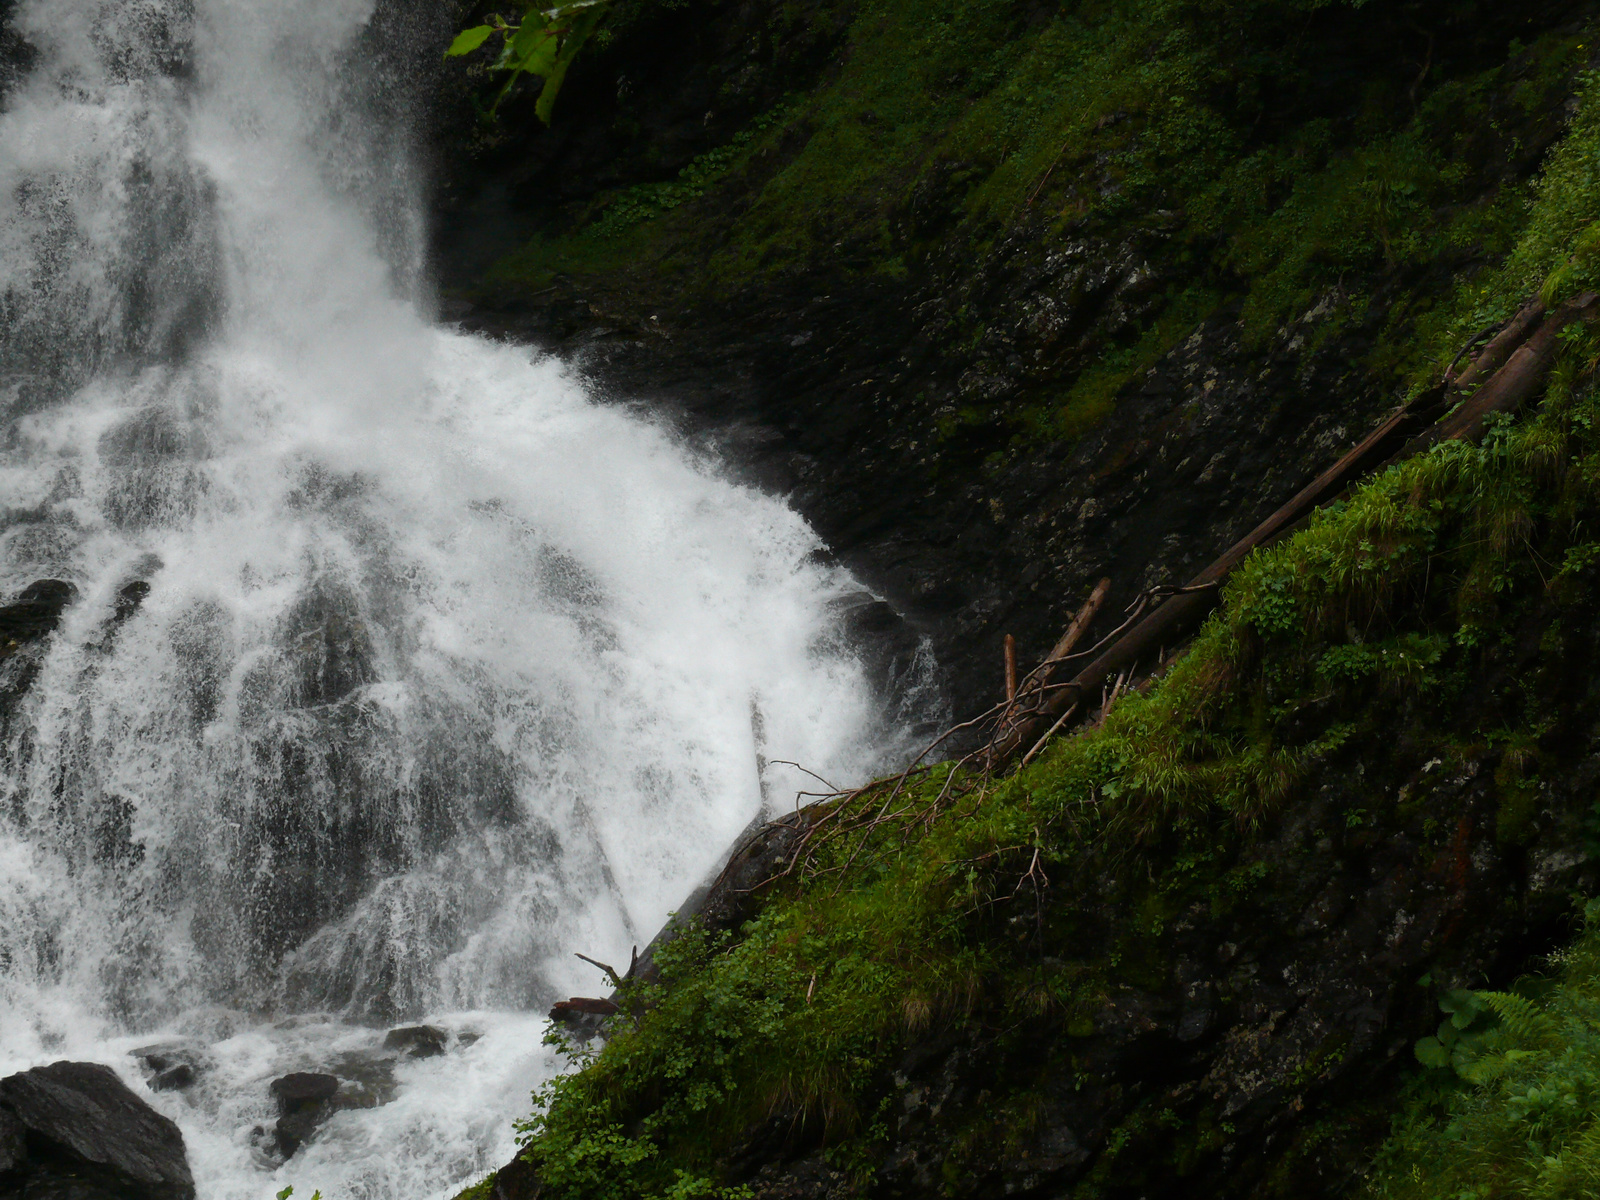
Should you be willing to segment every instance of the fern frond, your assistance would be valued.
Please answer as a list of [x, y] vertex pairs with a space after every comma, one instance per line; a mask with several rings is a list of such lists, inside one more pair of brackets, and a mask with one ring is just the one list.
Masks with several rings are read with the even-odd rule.
[[1478, 992], [1478, 996], [1498, 1017], [1503, 1028], [1515, 1041], [1534, 1046], [1542, 1046], [1554, 1038], [1558, 1031], [1556, 1023], [1528, 999], [1509, 992]]
[[1484, 1054], [1460, 1063], [1456, 1069], [1461, 1078], [1474, 1085], [1484, 1085], [1502, 1077], [1519, 1065], [1530, 1059], [1542, 1056], [1544, 1051], [1511, 1049], [1501, 1052]]

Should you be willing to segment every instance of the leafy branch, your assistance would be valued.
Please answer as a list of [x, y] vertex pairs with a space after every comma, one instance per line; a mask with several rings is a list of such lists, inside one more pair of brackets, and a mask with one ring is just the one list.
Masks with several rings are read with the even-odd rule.
[[463, 57], [476, 51], [497, 34], [502, 38], [502, 50], [490, 69], [508, 76], [488, 111], [492, 118], [524, 74], [544, 80], [534, 110], [542, 123], [550, 125], [553, 106], [572, 60], [603, 18], [610, 0], [576, 0], [544, 10], [528, 3], [520, 20], [514, 23], [497, 14], [490, 15], [489, 22], [460, 32], [446, 51], [446, 57]]

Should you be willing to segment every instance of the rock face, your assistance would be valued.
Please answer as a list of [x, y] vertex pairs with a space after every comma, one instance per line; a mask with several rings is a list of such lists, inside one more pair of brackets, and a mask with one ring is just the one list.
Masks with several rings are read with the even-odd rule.
[[[512, 113], [493, 148], [451, 171], [439, 250], [441, 272], [465, 297], [455, 312], [468, 328], [541, 342], [582, 357], [589, 373], [619, 395], [651, 399], [712, 440], [759, 483], [787, 494], [850, 568], [932, 639], [960, 717], [1000, 699], [1003, 637], [1015, 634], [1024, 666], [1037, 662], [1102, 575], [1116, 588], [1093, 634], [1104, 634], [1141, 589], [1180, 579], [1227, 547], [1375, 424], [1397, 400], [1396, 349], [1412, 335], [1416, 313], [1439, 304], [1453, 272], [1489, 258], [1475, 249], [1403, 272], [1375, 263], [1307, 292], [1267, 328], [1250, 325], [1242, 297], [1254, 284], [1216, 261], [1228, 253], [1188, 224], [1180, 203], [1075, 224], [1056, 198], [965, 226], [967, 201], [990, 167], [934, 155], [881, 188], [815, 198], [840, 213], [886, 204], [869, 246], [850, 244], [857, 230], [840, 229], [814, 257], [762, 274], [773, 204], [768, 185], [819, 133], [806, 119], [691, 210], [695, 213], [617, 271], [579, 269], [521, 244], [530, 231], [560, 251], [574, 219], [628, 186], [664, 180], [791, 92], [826, 88], [830, 70], [866, 51], [846, 32], [857, 6], [701, 0], [651, 15], [575, 66], [552, 129]], [[1306, 44], [1317, 46], [1300, 95], [1274, 89], [1266, 126], [1242, 119], [1242, 140], [1310, 117], [1349, 131], [1350, 76], [1416, 78], [1397, 13], [1324, 4]], [[1522, 184], [1561, 131], [1562, 83], [1550, 97], [1525, 109], [1496, 97], [1493, 118], [1474, 130], [1463, 210]], [[1482, 70], [1511, 39], [1568, 19], [1579, 6], [1562, 0], [1505, 11], [1427, 4], [1442, 40], [1432, 70]], [[1099, 156], [1055, 172], [1108, 195], [1140, 115], [1107, 114]], [[484, 277], [497, 249], [549, 271], [519, 293], [515, 267]], [[1171, 298], [1200, 282], [1218, 301], [1177, 314]], [[732, 270], [722, 292], [697, 291], [695, 280]], [[476, 141], [464, 128], [451, 127], [446, 155]], [[1045, 19], [1042, 9], [1017, 5], [1019, 26]], [[1160, 354], [1133, 351], [1159, 327]], [[1029, 413], [1076, 413], [1041, 427]], [[868, 109], [848, 118], [871, 130], [879, 116]], [[1534, 73], [1520, 62], [1507, 64], [1507, 80]]]
[[211, 1065], [211, 1061], [202, 1046], [181, 1040], [142, 1047], [130, 1052], [130, 1056], [139, 1061], [149, 1074], [148, 1085], [152, 1091], [184, 1090], [193, 1084], [201, 1073]]
[[72, 583], [47, 578], [28, 585], [13, 603], [0, 608], [0, 658], [8, 656], [25, 644], [43, 637], [58, 627], [64, 610], [77, 597], [77, 589]]
[[323, 1073], [297, 1072], [275, 1079], [269, 1088], [277, 1103], [280, 1115], [275, 1127], [278, 1153], [284, 1158], [291, 1157], [331, 1113], [330, 1103], [339, 1091], [340, 1081], [336, 1076]]
[[390, 1029], [383, 1042], [383, 1049], [398, 1051], [410, 1058], [425, 1058], [445, 1054], [449, 1037], [445, 1031], [436, 1027], [423, 1025]]
[[54, 1200], [194, 1200], [195, 1189], [181, 1132], [173, 1122], [153, 1110], [104, 1065], [60, 1062], [0, 1079], [0, 1200], [27, 1200], [47, 1196]]

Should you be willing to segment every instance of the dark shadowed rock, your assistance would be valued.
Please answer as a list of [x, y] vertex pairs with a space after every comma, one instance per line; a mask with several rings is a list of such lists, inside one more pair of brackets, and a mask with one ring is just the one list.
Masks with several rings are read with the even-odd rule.
[[0, 1177], [19, 1167], [26, 1157], [25, 1136], [25, 1128], [17, 1117], [7, 1109], [0, 1107]]
[[181, 1063], [157, 1074], [148, 1084], [153, 1091], [182, 1090], [192, 1085], [197, 1076], [196, 1070], [191, 1064]]
[[269, 1089], [277, 1102], [280, 1115], [275, 1127], [277, 1136], [276, 1148], [279, 1155], [286, 1159], [295, 1153], [331, 1113], [332, 1109], [329, 1103], [339, 1091], [340, 1081], [336, 1076], [324, 1073], [296, 1072], [274, 1080]]
[[8, 655], [24, 644], [47, 635], [59, 626], [62, 612], [76, 597], [78, 588], [66, 581], [49, 579], [33, 582], [10, 604], [0, 608], [0, 658]]
[[319, 580], [295, 605], [284, 621], [291, 648], [289, 658], [294, 677], [291, 689], [295, 706], [303, 708], [335, 703], [378, 678], [377, 654], [356, 596], [343, 584]]
[[11, 1164], [0, 1175], [0, 1197], [49, 1197], [53, 1200], [193, 1200], [195, 1190], [181, 1132], [173, 1122], [153, 1110], [104, 1065], [60, 1062], [0, 1079], [0, 1164]]
[[151, 590], [149, 583], [141, 580], [135, 580], [123, 586], [118, 592], [114, 603], [112, 621], [119, 625], [136, 613]]
[[271, 1093], [278, 1102], [281, 1111], [288, 1112], [304, 1104], [325, 1102], [337, 1093], [339, 1085], [339, 1079], [331, 1074], [303, 1072], [296, 1072], [276, 1079], [270, 1086]]
[[211, 1066], [211, 1059], [198, 1043], [186, 1041], [172, 1041], [141, 1047], [130, 1052], [130, 1056], [140, 1062], [149, 1077], [148, 1084], [152, 1091], [181, 1090], [191, 1086], [202, 1072]]
[[446, 1032], [436, 1027], [422, 1025], [392, 1029], [388, 1032], [383, 1043], [384, 1049], [400, 1051], [410, 1057], [421, 1058], [444, 1054], [448, 1038]]

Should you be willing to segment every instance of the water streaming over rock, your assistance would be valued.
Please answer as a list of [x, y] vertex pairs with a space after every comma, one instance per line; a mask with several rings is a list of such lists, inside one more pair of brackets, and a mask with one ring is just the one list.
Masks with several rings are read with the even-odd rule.
[[[203, 1198], [270, 1196], [287, 1183], [335, 1197], [441, 1195], [510, 1152], [509, 1121], [551, 1063], [539, 1044], [543, 1006], [600, 984], [572, 951], [627, 959], [767, 803], [789, 803], [805, 779], [767, 760], [795, 760], [842, 784], [906, 753], [897, 731], [925, 695], [902, 678], [895, 710], [842, 631], [838, 610], [861, 590], [817, 553], [818, 539], [783, 503], [739, 486], [641, 416], [596, 403], [562, 363], [456, 333], [427, 320], [418, 188], [392, 38], [436, 56], [440, 13], [373, 13], [373, 0], [25, 0], [10, 16], [28, 49], [0, 80], [0, 405], [0, 591], [52, 577], [77, 588], [55, 636], [0, 658], [0, 1073], [63, 1057], [102, 1060], [144, 1087], [132, 1049], [163, 1037], [186, 1038], [198, 1081], [153, 1099], [185, 1129]], [[374, 1107], [341, 1112], [287, 1165], [255, 1129], [272, 1124], [271, 1078], [305, 1069], [338, 1072]], [[425, 1016], [447, 1032], [447, 1053], [413, 1061], [380, 1052], [384, 1025]]]

